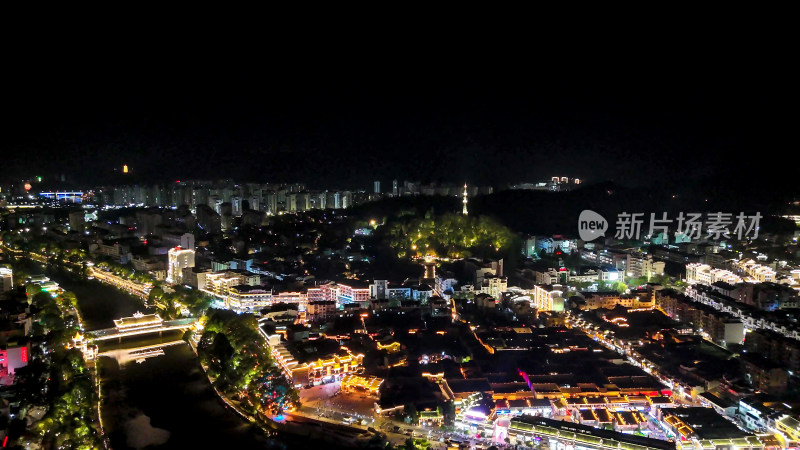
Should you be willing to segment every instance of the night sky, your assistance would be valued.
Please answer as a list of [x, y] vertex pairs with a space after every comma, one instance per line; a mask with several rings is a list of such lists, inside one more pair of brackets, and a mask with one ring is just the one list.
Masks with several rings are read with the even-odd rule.
[[63, 173], [72, 184], [121, 183], [118, 171], [127, 162], [138, 182], [161, 182], [191, 178], [270, 182], [300, 181], [317, 188], [370, 188], [372, 180], [464, 181], [495, 185], [536, 181], [558, 175], [637, 186], [681, 179], [727, 177], [746, 181], [771, 180], [789, 173], [788, 155], [777, 152], [797, 149], [790, 139], [793, 117], [786, 112], [789, 101], [788, 74], [771, 63], [746, 59], [706, 60], [700, 54], [691, 59], [576, 57], [551, 60], [539, 57], [504, 65], [478, 58], [446, 60], [434, 56], [393, 58], [296, 56], [290, 59], [261, 54], [262, 63], [248, 67], [231, 58], [139, 54], [113, 57], [67, 53], [51, 59], [26, 56], [15, 66], [2, 103], [6, 114], [0, 179], [6, 182], [41, 174], [49, 179]]

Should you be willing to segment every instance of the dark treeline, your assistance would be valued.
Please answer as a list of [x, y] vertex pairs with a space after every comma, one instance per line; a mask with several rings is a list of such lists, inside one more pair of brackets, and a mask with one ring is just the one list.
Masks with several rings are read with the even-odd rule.
[[741, 212], [748, 214], [759, 212], [764, 217], [761, 221], [762, 232], [785, 232], [794, 229], [794, 224], [787, 220], [768, 216], [776, 214], [785, 214], [791, 210], [788, 195], [768, 194], [763, 188], [741, 189], [723, 188], [705, 189], [688, 185], [680, 189], [656, 188], [626, 188], [607, 181], [587, 186], [572, 191], [560, 192], [509, 190], [474, 198], [470, 204], [470, 212], [494, 217], [517, 232], [544, 235], [561, 234], [574, 235], [577, 231], [577, 222], [581, 211], [588, 209], [598, 212], [611, 222], [612, 229], [619, 213], [644, 213], [645, 224], [649, 223], [650, 213], [655, 213], [658, 219], [666, 211], [667, 218], [674, 221], [680, 212], [691, 213], [723, 212], [735, 215]]

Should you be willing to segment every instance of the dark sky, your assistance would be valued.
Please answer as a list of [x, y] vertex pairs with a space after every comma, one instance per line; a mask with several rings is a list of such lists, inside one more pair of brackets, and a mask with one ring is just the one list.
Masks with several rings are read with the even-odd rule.
[[372, 180], [468, 181], [482, 185], [535, 181], [558, 175], [639, 185], [712, 176], [771, 178], [788, 170], [777, 152], [797, 149], [789, 137], [797, 114], [791, 114], [795, 89], [784, 61], [756, 52], [740, 52], [738, 47], [722, 52], [717, 48], [686, 54], [563, 54], [552, 58], [533, 52], [507, 51], [487, 58], [465, 52], [413, 54], [335, 53], [278, 55], [268, 52], [222, 55], [200, 51], [77, 52], [57, 51], [49, 55], [20, 55], [5, 86], [1, 180], [66, 174], [68, 180], [81, 184], [118, 182], [118, 169], [127, 162], [140, 182], [196, 178], [232, 178], [245, 181], [302, 181], [314, 187], [369, 187]]

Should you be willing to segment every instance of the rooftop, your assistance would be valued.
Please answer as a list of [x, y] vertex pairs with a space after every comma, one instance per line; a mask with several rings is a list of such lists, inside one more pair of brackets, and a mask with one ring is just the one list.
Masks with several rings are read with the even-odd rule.
[[670, 421], [670, 417], [679, 419], [680, 423], [676, 421], [674, 426], [676, 426], [680, 429], [686, 425], [690, 428], [691, 435], [699, 439], [731, 439], [752, 436], [721, 416], [714, 409], [699, 407], [685, 407], [683, 408], [662, 408], [662, 413], [666, 421]]
[[[599, 438], [603, 440], [613, 440], [622, 443], [631, 444], [648, 448], [662, 450], [674, 450], [676, 445], [672, 442], [621, 433], [609, 430], [604, 430], [589, 426], [564, 421], [524, 415], [512, 419], [510, 427], [512, 429], [524, 431], [530, 431], [535, 428], [539, 431], [546, 433], [549, 431], [555, 432], [560, 436], [564, 436], [568, 433], [573, 433], [576, 441], [582, 441], [588, 438], [596, 445], [597, 443], [590, 438]], [[623, 445], [619, 448], [625, 448]]]

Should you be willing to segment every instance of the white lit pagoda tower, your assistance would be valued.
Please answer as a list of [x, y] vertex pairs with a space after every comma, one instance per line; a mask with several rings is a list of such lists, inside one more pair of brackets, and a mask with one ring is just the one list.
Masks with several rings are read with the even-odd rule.
[[467, 184], [465, 183], [464, 187], [462, 204], [463, 202], [462, 214], [467, 216], [468, 212], [467, 206], [468, 200]]

